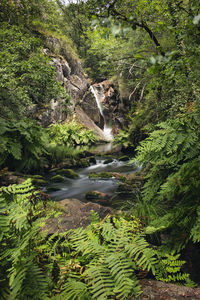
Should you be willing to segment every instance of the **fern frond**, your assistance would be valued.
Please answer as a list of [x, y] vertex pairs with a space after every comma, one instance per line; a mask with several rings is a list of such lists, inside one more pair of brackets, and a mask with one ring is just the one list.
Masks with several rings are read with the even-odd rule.
[[63, 287], [63, 291], [61, 292], [60, 299], [65, 300], [87, 300], [91, 299], [90, 294], [89, 295], [87, 284], [84, 283], [79, 281], [72, 280], [66, 282]]
[[151, 248], [150, 249], [149, 245], [142, 236], [138, 235], [134, 238], [134, 239], [131, 244], [127, 245], [126, 244], [125, 250], [134, 260], [138, 266], [144, 270], [151, 270], [154, 275], [155, 273], [155, 266], [157, 262], [156, 252]]
[[107, 299], [110, 297], [115, 295], [113, 291], [115, 287], [115, 285], [109, 269], [107, 265], [102, 260], [98, 260], [100, 261], [93, 262], [89, 267], [85, 274], [89, 281], [88, 282], [92, 296], [92, 299], [96, 299], [100, 300]]
[[138, 285], [138, 280], [133, 275], [136, 266], [132, 259], [128, 258], [127, 257], [125, 252], [118, 252], [110, 254], [106, 258], [106, 262], [114, 279], [115, 283], [115, 287], [114, 292], [120, 300], [121, 299], [127, 299], [128, 296], [136, 285]]

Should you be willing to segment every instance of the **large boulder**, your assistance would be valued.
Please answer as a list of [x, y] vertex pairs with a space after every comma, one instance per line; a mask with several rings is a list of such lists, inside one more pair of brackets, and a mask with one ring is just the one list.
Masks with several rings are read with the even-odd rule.
[[[85, 75], [81, 65], [81, 63], [74, 51], [66, 41], [61, 40], [51, 36], [46, 38], [46, 47], [43, 51], [51, 60], [50, 64], [55, 68], [56, 72], [56, 78], [66, 90], [69, 95], [71, 100], [71, 104], [70, 108], [72, 112], [73, 111], [78, 102], [81, 100], [88, 89], [90, 85], [87, 76]], [[49, 124], [58, 122], [59, 121], [63, 121], [67, 118], [67, 114], [63, 103], [63, 99], [59, 99], [55, 101], [54, 99], [50, 99], [49, 104], [39, 111], [37, 115], [40, 120], [44, 126], [48, 126]]]
[[95, 123], [86, 113], [80, 106], [76, 106], [75, 108], [76, 116], [79, 122], [85, 126], [89, 129], [93, 130], [96, 135], [97, 135], [99, 139], [104, 141], [105, 139], [104, 133], [102, 129], [98, 127]]
[[47, 220], [45, 226], [44, 224], [43, 230], [47, 231], [48, 234], [52, 234], [58, 231], [59, 232], [66, 232], [67, 230], [76, 228], [81, 227], [85, 227], [89, 225], [90, 224], [90, 220], [91, 210], [93, 210], [98, 213], [101, 219], [105, 218], [105, 216], [112, 213], [112, 209], [109, 207], [101, 206], [100, 204], [89, 202], [85, 203], [77, 199], [64, 199], [58, 203], [62, 212], [62, 215], [57, 218], [51, 218]]

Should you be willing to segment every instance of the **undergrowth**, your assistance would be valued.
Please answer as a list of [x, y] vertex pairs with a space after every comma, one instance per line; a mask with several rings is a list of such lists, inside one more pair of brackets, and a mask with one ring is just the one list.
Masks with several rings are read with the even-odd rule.
[[52, 299], [77, 299], [81, 300], [92, 299], [126, 299], [130, 296], [139, 296], [142, 292], [137, 275], [142, 271], [160, 280], [173, 282], [180, 281], [182, 284], [188, 280], [189, 275], [182, 272], [180, 267], [184, 264], [177, 253], [161, 253], [158, 248], [154, 247], [146, 241], [144, 229], [139, 219], [133, 216], [128, 218], [121, 216], [106, 216], [102, 221], [96, 212], [91, 212], [91, 224], [86, 228], [79, 228], [60, 233], [50, 234], [42, 229], [47, 218], [62, 218], [62, 210], [59, 210], [59, 206], [49, 205], [48, 195], [35, 190], [29, 179], [22, 184], [0, 188], [0, 205], [1, 209], [0, 220], [0, 262], [2, 269], [0, 276], [0, 287], [1, 299], [33, 299], [37, 300]]

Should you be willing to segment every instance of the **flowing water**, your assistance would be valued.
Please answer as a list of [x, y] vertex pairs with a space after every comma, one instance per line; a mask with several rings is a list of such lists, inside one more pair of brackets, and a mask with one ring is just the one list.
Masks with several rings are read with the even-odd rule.
[[58, 201], [68, 198], [75, 198], [80, 200], [85, 201], [85, 194], [89, 191], [95, 191], [95, 190], [112, 195], [116, 189], [118, 185], [118, 181], [114, 178], [101, 180], [102, 179], [89, 179], [88, 176], [91, 172], [98, 172], [96, 173], [105, 172], [115, 172], [123, 174], [127, 174], [136, 171], [136, 168], [134, 164], [130, 165], [123, 161], [119, 161], [115, 159], [111, 163], [105, 164], [105, 159], [101, 158], [102, 157], [97, 157], [97, 163], [88, 167], [77, 170], [79, 177], [78, 179], [70, 179], [66, 178], [64, 182], [51, 184], [51, 187], [57, 188], [60, 190], [53, 192], [49, 193], [51, 197]]
[[102, 85], [99, 85], [100, 89], [100, 93], [96, 88], [97, 87], [91, 86], [90, 89], [94, 96], [97, 104], [97, 106], [101, 115], [102, 115], [104, 122], [104, 128], [103, 130], [105, 139], [108, 141], [111, 141], [113, 139], [112, 128], [113, 127], [109, 127], [106, 121], [106, 120], [102, 107], [101, 103], [104, 99], [105, 98], [104, 94], [104, 90]]

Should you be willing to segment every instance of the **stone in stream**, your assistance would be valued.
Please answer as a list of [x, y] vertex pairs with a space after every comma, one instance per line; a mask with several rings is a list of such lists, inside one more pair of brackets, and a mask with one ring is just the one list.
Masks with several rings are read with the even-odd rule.
[[86, 200], [87, 200], [98, 203], [103, 204], [108, 204], [108, 203], [110, 196], [108, 194], [98, 191], [88, 191], [85, 196]]
[[119, 159], [117, 160], [122, 161], [128, 161], [129, 159], [130, 158], [126, 155], [119, 157]]
[[58, 174], [59, 175], [56, 175], [50, 178], [52, 179], [49, 179], [53, 182], [63, 182], [65, 180], [64, 177]]
[[109, 179], [113, 177], [112, 173], [110, 172], [102, 172], [100, 173], [92, 172], [89, 174], [89, 178], [92, 179]]
[[105, 160], [104, 163], [104, 164], [108, 164], [113, 162], [113, 159], [111, 158], [109, 158]]
[[57, 171], [57, 173], [62, 175], [68, 178], [75, 179], [79, 178], [78, 172], [77, 174], [74, 170], [70, 169], [61, 169]]
[[95, 157], [93, 156], [92, 155], [89, 159], [89, 163], [92, 164], [96, 164], [97, 162]]
[[53, 234], [56, 232], [65, 232], [71, 229], [88, 226], [90, 224], [90, 220], [91, 210], [93, 210], [99, 214], [100, 218], [101, 219], [105, 218], [107, 214], [112, 214], [112, 209], [109, 207], [102, 206], [99, 204], [90, 202], [86, 203], [83, 202], [77, 199], [65, 199], [57, 203], [57, 205], [61, 207], [60, 208], [62, 212], [61, 216], [58, 217], [60, 218], [51, 218], [47, 220], [42, 230], [47, 232], [47, 234]]

